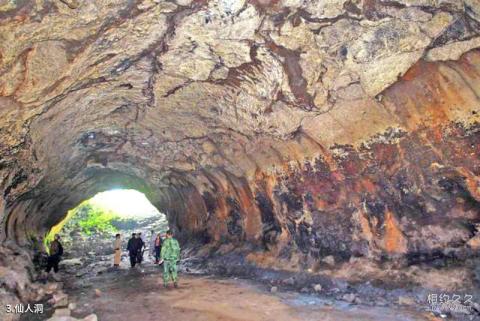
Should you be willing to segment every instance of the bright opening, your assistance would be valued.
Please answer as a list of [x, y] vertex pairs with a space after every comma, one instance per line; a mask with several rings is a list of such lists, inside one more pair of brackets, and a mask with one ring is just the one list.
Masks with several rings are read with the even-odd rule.
[[68, 212], [64, 220], [52, 228], [45, 240], [46, 247], [52, 241], [55, 234], [59, 234], [68, 252], [77, 254], [84, 253], [94, 256], [111, 254], [113, 240], [116, 233], [121, 234], [123, 240], [127, 240], [132, 233], [142, 233], [142, 237], [146, 240], [152, 236], [151, 232], [158, 233], [164, 233], [168, 228], [168, 223], [165, 215], [152, 205], [143, 193], [135, 190], [125, 190], [119, 189], [102, 192], [83, 202]]
[[113, 190], [109, 191], [103, 192], [96, 195], [88, 201], [91, 205], [101, 208], [105, 211], [111, 212], [122, 218], [136, 218], [149, 217], [159, 215], [159, 211], [150, 203], [144, 194], [134, 190]]

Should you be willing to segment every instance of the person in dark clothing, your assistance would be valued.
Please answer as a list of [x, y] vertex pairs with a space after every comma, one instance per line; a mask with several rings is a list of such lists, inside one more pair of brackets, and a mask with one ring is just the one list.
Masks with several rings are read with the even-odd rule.
[[162, 241], [160, 233], [158, 233], [154, 242], [154, 248], [155, 264], [158, 264], [160, 260], [161, 249], [162, 245]]
[[51, 242], [49, 251], [49, 255], [47, 259], [47, 265], [46, 272], [49, 273], [53, 267], [54, 272], [57, 273], [59, 269], [59, 264], [61, 257], [63, 254], [63, 248], [60, 242], [60, 235], [56, 234], [53, 241]]
[[136, 246], [138, 250], [137, 253], [137, 259], [136, 259], [138, 264], [141, 265], [141, 264], [143, 260], [143, 255], [145, 244], [141, 236], [141, 233], [138, 233], [135, 240], [136, 240]]
[[137, 240], [136, 235], [135, 233], [132, 233], [132, 237], [129, 240], [127, 244], [127, 250], [129, 253], [131, 268], [135, 267], [135, 266], [137, 262], [138, 248], [138, 244]]

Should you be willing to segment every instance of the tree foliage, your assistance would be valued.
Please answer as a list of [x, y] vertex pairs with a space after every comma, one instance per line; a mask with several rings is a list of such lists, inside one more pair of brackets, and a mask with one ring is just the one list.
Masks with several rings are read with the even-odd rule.
[[53, 227], [44, 239], [44, 244], [47, 251], [48, 252], [49, 245], [54, 238], [55, 234], [60, 233], [77, 228], [80, 228], [82, 233], [87, 235], [91, 235], [94, 233], [115, 232], [118, 230], [112, 225], [112, 221], [118, 219], [118, 215], [97, 205], [91, 204], [90, 200], [87, 200], [68, 212], [66, 217], [59, 223]]
[[81, 228], [83, 233], [90, 235], [95, 232], [115, 232], [117, 229], [112, 225], [112, 221], [119, 217], [114, 213], [97, 206], [88, 203], [84, 203], [76, 209], [77, 213], [74, 213], [74, 217], [75, 217], [79, 227]]

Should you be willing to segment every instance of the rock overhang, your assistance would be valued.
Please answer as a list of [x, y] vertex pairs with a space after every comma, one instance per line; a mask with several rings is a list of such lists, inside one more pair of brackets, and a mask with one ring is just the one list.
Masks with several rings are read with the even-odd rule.
[[[30, 231], [44, 231], [63, 216], [67, 208], [115, 184], [147, 191], [154, 204], [167, 209], [176, 225], [193, 234], [207, 234], [211, 240], [287, 244], [291, 238], [306, 249], [336, 249], [332, 244], [316, 244], [315, 229], [330, 236], [332, 232], [323, 230], [325, 212], [340, 212], [339, 218], [355, 217], [362, 231], [353, 241], [344, 234], [355, 227], [337, 223], [346, 247], [368, 247], [354, 252], [373, 256], [377, 251], [406, 252], [427, 246], [416, 239], [406, 242], [412, 223], [402, 221], [404, 211], [423, 212], [445, 209], [430, 199], [436, 193], [415, 180], [413, 173], [437, 181], [446, 176], [456, 194], [466, 193], [478, 201], [477, 144], [479, 73], [479, 5], [474, 1], [395, 1], [182, 1], [110, 1], [73, 5], [68, 1], [27, 2], [1, 9], [0, 82], [3, 141], [0, 146], [5, 236], [23, 240]], [[417, 197], [380, 193], [377, 186], [397, 186], [402, 179], [416, 186]], [[450, 197], [449, 211], [463, 214], [471, 224], [478, 217], [473, 209]], [[412, 209], [399, 208], [398, 200], [416, 202]], [[352, 206], [345, 205], [345, 195], [350, 193]], [[383, 200], [380, 206], [371, 200], [374, 195]], [[368, 237], [376, 233], [382, 236], [376, 241]], [[404, 148], [405, 141], [419, 148]], [[448, 143], [463, 143], [459, 149]], [[429, 195], [420, 197], [422, 188]], [[466, 238], [460, 231], [456, 238]]]

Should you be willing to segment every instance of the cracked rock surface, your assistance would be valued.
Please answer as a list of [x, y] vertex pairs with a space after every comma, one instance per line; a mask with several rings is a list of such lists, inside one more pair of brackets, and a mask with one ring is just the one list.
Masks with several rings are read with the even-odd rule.
[[401, 257], [412, 263], [439, 256], [468, 257], [477, 245], [480, 195], [480, 125], [480, 9], [479, 0], [331, 0], [327, 1], [291, 0], [63, 1], [0, 1], [0, 197], [1, 239], [25, 245], [63, 218], [67, 210], [100, 191], [115, 187], [135, 188], [146, 193], [150, 200], [168, 215], [170, 223], [184, 239], [197, 238], [210, 244], [250, 244], [290, 261], [295, 253], [302, 253], [296, 269], [310, 269], [322, 258], [333, 255], [338, 263], [357, 256], [375, 259]]

